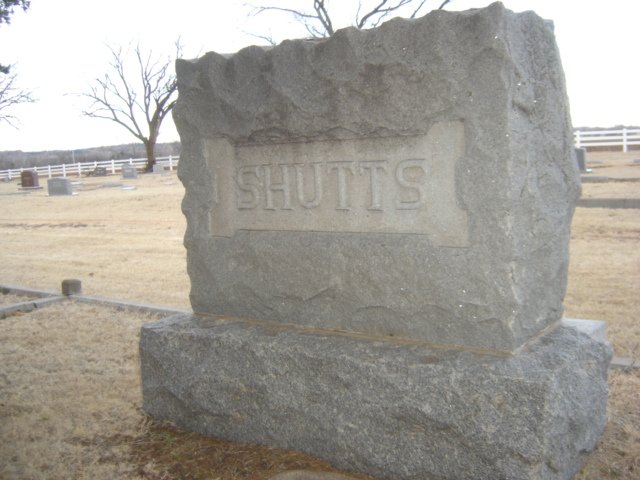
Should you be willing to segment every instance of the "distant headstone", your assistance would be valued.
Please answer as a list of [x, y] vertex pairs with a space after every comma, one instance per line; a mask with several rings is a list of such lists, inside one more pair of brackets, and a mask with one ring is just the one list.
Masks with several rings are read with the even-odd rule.
[[90, 176], [107, 176], [107, 169], [104, 167], [96, 167], [90, 174]]
[[587, 151], [583, 148], [575, 148], [575, 151], [576, 159], [580, 172], [587, 172], [585, 156]]
[[38, 172], [31, 170], [21, 171], [21, 186], [24, 188], [32, 188], [39, 187], [39, 181]]
[[580, 188], [561, 65], [551, 26], [532, 12], [514, 14], [497, 3], [485, 9], [456, 12], [437, 11], [419, 20], [395, 19], [372, 30], [342, 29], [326, 40], [285, 42], [271, 49], [249, 47], [231, 56], [209, 53], [195, 61], [177, 61], [179, 97], [173, 115], [184, 145], [178, 169], [186, 191], [183, 207], [189, 225], [185, 236], [193, 315], [179, 315], [143, 327], [140, 342], [145, 410], [151, 415], [212, 436], [306, 451], [342, 467], [386, 479], [568, 479], [576, 473], [585, 453], [594, 448], [606, 422], [608, 345], [561, 323], [567, 277], [570, 224]]
[[132, 165], [123, 165], [121, 170], [122, 172], [122, 178], [125, 179], [133, 179], [138, 178], [138, 173], [136, 167]]
[[164, 165], [157, 163], [156, 162], [153, 166], [153, 170], [152, 170], [154, 174], [163, 174], [165, 173], [165, 169]]
[[49, 196], [66, 195], [72, 195], [73, 193], [71, 182], [68, 178], [55, 177], [47, 180], [48, 192]]

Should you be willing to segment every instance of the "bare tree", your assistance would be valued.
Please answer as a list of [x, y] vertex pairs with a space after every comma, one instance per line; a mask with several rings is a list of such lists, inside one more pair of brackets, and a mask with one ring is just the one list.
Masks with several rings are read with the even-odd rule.
[[[34, 100], [31, 95], [31, 92], [19, 89], [15, 85], [17, 75], [14, 73], [0, 73], [0, 121], [3, 121], [16, 128], [16, 118], [6, 111], [17, 104], [33, 102]], [[11, 67], [6, 67], [8, 72]]]
[[[427, 4], [427, 0], [377, 0], [367, 8], [363, 7], [363, 1], [359, 1], [353, 25], [359, 29], [377, 27], [383, 20], [395, 13], [407, 13], [409, 18], [414, 18], [423, 12], [423, 8]], [[312, 37], [327, 37], [333, 35], [335, 31], [331, 15], [326, 0], [311, 0], [313, 10], [299, 10], [292, 8], [273, 6], [260, 6], [254, 7], [253, 15], [260, 14], [267, 11], [278, 11], [293, 15], [306, 29]], [[438, 9], [442, 9], [452, 0], [441, 0]]]
[[[88, 117], [107, 119], [119, 124], [144, 144], [147, 155], [146, 171], [152, 171], [155, 160], [155, 147], [163, 120], [175, 105], [177, 89], [176, 76], [170, 69], [174, 59], [170, 58], [161, 59], [153, 56], [153, 52], [144, 53], [138, 45], [133, 51], [135, 68], [130, 67], [130, 48], [109, 48], [111, 55], [108, 72], [101, 78], [97, 78], [88, 92], [80, 94], [92, 100], [92, 106], [82, 113]], [[182, 52], [179, 39], [176, 43], [176, 57], [180, 57]]]
[[[17, 118], [6, 111], [16, 105], [22, 103], [28, 103], [34, 101], [29, 91], [22, 90], [16, 87], [16, 74], [11, 72], [13, 65], [4, 65], [0, 64], [0, 121], [3, 121], [16, 128]], [[5, 24], [9, 24], [15, 9], [19, 8], [25, 11], [30, 7], [30, 0], [0, 0], [0, 25]]]

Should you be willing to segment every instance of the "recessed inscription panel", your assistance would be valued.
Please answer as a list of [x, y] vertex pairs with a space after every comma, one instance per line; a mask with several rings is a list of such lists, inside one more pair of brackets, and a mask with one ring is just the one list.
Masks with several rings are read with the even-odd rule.
[[232, 236], [237, 230], [249, 230], [412, 234], [427, 235], [435, 245], [463, 247], [468, 245], [467, 214], [457, 205], [455, 189], [455, 169], [457, 161], [464, 153], [464, 128], [462, 122], [442, 122], [433, 126], [428, 134], [420, 136], [377, 138], [263, 145], [232, 146], [225, 140], [208, 141], [208, 153], [215, 180], [215, 204], [211, 211], [211, 231], [214, 236]]

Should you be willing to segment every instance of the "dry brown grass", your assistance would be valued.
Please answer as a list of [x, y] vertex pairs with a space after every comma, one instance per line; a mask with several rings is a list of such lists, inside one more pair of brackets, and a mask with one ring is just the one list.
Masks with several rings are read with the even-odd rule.
[[79, 304], [73, 306], [65, 302], [26, 314], [14, 316], [1, 321], [0, 340], [0, 478], [13, 479], [130, 478], [137, 468], [129, 459], [130, 443], [144, 431], [145, 426], [140, 410], [140, 384], [136, 350], [138, 331], [142, 324], [155, 318], [138, 314], [119, 314], [112, 309]]
[[[78, 278], [82, 280], [84, 293], [184, 308], [188, 308], [189, 280], [186, 271], [186, 254], [182, 244], [186, 223], [179, 207], [185, 190], [173, 173], [169, 176], [143, 175], [140, 179], [123, 181], [114, 176], [97, 179], [80, 179], [83, 183], [77, 196], [48, 197], [45, 189], [21, 195], [16, 182], [0, 185], [0, 248], [3, 253], [0, 268], [0, 282], [48, 290], [59, 291], [61, 279]], [[117, 187], [99, 188], [113, 183], [124, 183], [135, 186], [136, 190], [123, 190]]]
[[618, 371], [610, 372], [609, 380], [608, 423], [598, 449], [590, 455], [580, 473], [574, 480], [637, 480], [640, 476], [640, 372], [637, 368], [635, 371]]
[[330, 465], [305, 454], [267, 447], [226, 442], [181, 431], [169, 425], [156, 424], [148, 420], [141, 411], [141, 394], [138, 355], [139, 330], [143, 323], [158, 319], [154, 316], [116, 310], [108, 307], [66, 302], [25, 314], [15, 315], [2, 321], [0, 331], [0, 479], [86, 479], [107, 480], [119, 478], [156, 480], [177, 479], [264, 479], [283, 471], [297, 469], [335, 471]]
[[638, 292], [640, 285], [640, 209], [604, 209], [578, 208], [574, 216], [571, 239], [571, 258], [569, 272], [568, 292], [565, 298], [566, 316], [574, 318], [602, 319], [607, 321], [610, 339], [618, 356], [640, 357], [640, 323], [638, 319], [640, 311], [640, 296]]
[[[147, 421], [140, 410], [141, 403], [137, 349], [139, 326], [155, 318], [101, 307], [63, 303], [0, 321], [0, 478], [14, 479], [31, 478], [140, 478], [157, 480], [178, 478], [261, 479], [284, 469], [331, 469], [328, 465], [300, 453], [212, 440]], [[187, 308], [189, 286], [182, 243], [185, 222], [179, 208], [184, 189], [174, 176], [162, 177], [147, 175], [138, 180], [127, 180], [138, 189], [99, 188], [106, 182], [120, 182], [118, 178], [92, 179], [76, 197], [47, 197], [43, 191], [19, 195], [16, 184], [0, 184], [0, 283], [57, 291], [63, 278], [82, 278], [84, 293]], [[568, 293], [565, 303], [568, 317], [606, 319], [617, 356], [640, 356], [639, 302], [640, 272], [640, 210], [577, 209], [573, 226]], [[640, 371], [612, 373], [610, 379], [609, 423], [599, 449], [590, 456], [579, 480], [628, 480], [640, 478]], [[596, 196], [631, 195], [626, 188], [634, 182], [609, 182], [599, 191], [592, 190]]]

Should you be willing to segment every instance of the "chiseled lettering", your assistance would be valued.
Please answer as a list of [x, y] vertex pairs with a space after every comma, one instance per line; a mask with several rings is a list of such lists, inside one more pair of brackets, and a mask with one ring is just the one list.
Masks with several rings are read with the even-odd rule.
[[311, 164], [313, 168], [313, 175], [314, 179], [313, 183], [314, 187], [314, 196], [312, 200], [306, 200], [305, 189], [305, 178], [304, 174], [305, 168], [304, 164], [294, 164], [296, 175], [296, 190], [298, 201], [302, 207], [309, 209], [314, 208], [319, 206], [322, 200], [323, 193], [322, 186], [322, 162], [316, 162]]
[[[238, 209], [252, 209], [257, 207], [260, 201], [260, 190], [258, 185], [261, 181], [260, 176], [260, 166], [242, 166], [237, 169], [236, 174], [236, 184], [238, 188], [236, 192], [236, 201]], [[248, 176], [254, 176], [258, 184], [254, 183], [244, 183]]]
[[274, 232], [303, 232], [399, 234], [427, 235], [434, 246], [469, 247], [468, 213], [459, 203], [457, 196], [459, 186], [456, 174], [466, 150], [464, 123], [460, 121], [436, 123], [426, 134], [359, 138], [236, 144], [220, 139], [206, 139], [207, 166], [214, 182], [209, 217], [211, 235], [230, 238], [238, 231]]
[[347, 183], [346, 172], [350, 172], [352, 176], [355, 175], [355, 162], [351, 161], [341, 161], [337, 162], [328, 162], [328, 172], [330, 173], [334, 170], [336, 170], [338, 197], [338, 205], [335, 210], [350, 210]]
[[414, 159], [402, 160], [397, 166], [395, 173], [397, 183], [403, 188], [412, 192], [411, 196], [416, 200], [403, 200], [399, 192], [396, 202], [396, 208], [400, 210], [414, 210], [418, 209], [425, 204], [426, 196], [426, 180], [418, 181], [407, 177], [407, 170], [412, 169], [418, 169], [422, 171], [422, 176], [426, 177], [427, 173], [424, 164], [426, 160]]
[[[273, 192], [281, 192], [283, 197], [282, 206], [282, 210], [291, 210], [290, 199], [289, 176], [288, 169], [289, 165], [285, 164], [279, 164], [275, 165], [263, 165], [264, 177], [264, 186], [266, 203], [265, 208], [267, 210], [276, 210], [273, 201]], [[280, 167], [281, 171], [281, 183], [272, 183], [271, 169], [274, 168]]]
[[379, 172], [386, 173], [386, 169], [388, 162], [383, 160], [378, 161], [365, 161], [359, 162], [361, 173], [365, 170], [369, 170], [370, 180], [370, 193], [371, 203], [367, 210], [383, 210], [382, 203], [382, 188], [381, 188]]

